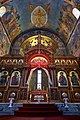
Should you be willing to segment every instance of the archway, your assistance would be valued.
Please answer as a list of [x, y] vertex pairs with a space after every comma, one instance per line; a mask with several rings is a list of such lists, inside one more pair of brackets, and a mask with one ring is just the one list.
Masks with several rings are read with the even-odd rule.
[[47, 57], [44, 55], [34, 55], [26, 62], [30, 63], [30, 65], [31, 69], [29, 74], [28, 77], [27, 82], [29, 94], [29, 99], [31, 99], [31, 101], [34, 101], [35, 95], [43, 96], [45, 102], [46, 101], [48, 100], [48, 97], [49, 89], [52, 84], [52, 83], [49, 72], [47, 68], [49, 66], [47, 66], [49, 61]]
[[[45, 87], [45, 91], [49, 86], [48, 84], [52, 84], [48, 70], [46, 69], [48, 64], [48, 58], [47, 58], [44, 56], [45, 57], [41, 56], [34, 56], [36, 57], [31, 56], [33, 57], [29, 60], [32, 68], [29, 75], [27, 82], [27, 83], [29, 86], [29, 88], [32, 83], [37, 85], [34, 85], [34, 89], [33, 86], [30, 88], [28, 89], [36, 90], [37, 89], [44, 90]], [[44, 85], [43, 83], [42, 85], [43, 81], [46, 82], [46, 88]], [[40, 81], [40, 89], [38, 85], [39, 84]], [[35, 81], [32, 80], [35, 79]], [[45, 79], [47, 80], [44, 80]]]
[[30, 76], [32, 76], [28, 79], [27, 83], [28, 81], [29, 90], [47, 90], [49, 85], [49, 81], [50, 77], [49, 79], [49, 74], [47, 75], [45, 71], [41, 68], [36, 68], [38, 69], [32, 69], [31, 72]]

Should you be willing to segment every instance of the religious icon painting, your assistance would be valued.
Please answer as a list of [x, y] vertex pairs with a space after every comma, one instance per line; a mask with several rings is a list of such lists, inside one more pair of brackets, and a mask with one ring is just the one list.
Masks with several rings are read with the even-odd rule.
[[46, 11], [40, 6], [37, 7], [32, 11], [31, 16], [31, 21], [33, 25], [37, 27], [41, 27], [45, 25], [47, 23], [48, 17]]
[[57, 73], [57, 77], [58, 85], [59, 87], [63, 87], [68, 85], [68, 84], [67, 80], [68, 82], [66, 74], [64, 71], [60, 71]]
[[8, 78], [7, 80], [8, 76], [8, 72], [7, 71], [4, 71], [0, 72], [0, 85], [5, 86], [7, 82]]
[[78, 75], [75, 71], [71, 71], [70, 74], [70, 80], [71, 86], [79, 86], [80, 82], [79, 84], [79, 79]]
[[20, 80], [20, 76], [21, 78], [20, 73], [19, 71], [14, 71], [11, 76], [11, 79], [10, 86], [15, 86], [13, 87], [18, 86], [19, 86]]

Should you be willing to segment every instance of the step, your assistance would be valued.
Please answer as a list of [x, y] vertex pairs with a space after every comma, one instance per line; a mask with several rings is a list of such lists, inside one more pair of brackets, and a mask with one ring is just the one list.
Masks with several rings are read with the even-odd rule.
[[55, 113], [60, 111], [56, 110], [56, 111], [25, 111], [19, 110], [21, 111], [14, 111], [17, 113], [21, 112], [24, 113], [52, 113], [50, 112], [54, 113], [55, 112]]
[[48, 112], [44, 111], [30, 111], [32, 112], [26, 111], [28, 112], [24, 111], [17, 111], [15, 114], [15, 116], [29, 116], [27, 117], [31, 116], [29, 117], [33, 116], [37, 116], [35, 117], [39, 116], [37, 117], [42, 116], [55, 116], [58, 115], [56, 116], [62, 115], [62, 112], [56, 111], [51, 112], [53, 111], [46, 111]]
[[37, 111], [35, 110], [39, 111], [43, 110], [41, 111], [47, 111], [52, 110], [50, 111], [57, 110], [59, 109], [55, 108], [51, 108], [45, 107], [47, 108], [38, 107], [40, 108], [36, 107], [38, 108], [30, 107], [31, 108], [27, 107], [29, 108], [25, 107], [19, 107], [19, 111], [20, 110], [26, 111], [24, 110], [28, 111], [32, 110]]
[[23, 106], [23, 108], [46, 108], [44, 109], [49, 108], [53, 108], [54, 109], [58, 107], [56, 106], [43, 106], [45, 105], [38, 106], [34, 105], [36, 106], [30, 106], [32, 105], [28, 106]]
[[36, 117], [43, 116], [41, 117], [46, 116], [54, 116], [58, 115], [56, 116], [64, 114], [62, 112], [58, 110], [57, 106], [54, 104], [23, 104], [23, 107], [19, 107], [19, 110], [15, 111], [15, 116], [28, 116], [26, 117], [34, 116]]
[[56, 108], [58, 106], [51, 104], [23, 104], [23, 107], [33, 107], [38, 108], [36, 107], [40, 108], [42, 107], [49, 108]]

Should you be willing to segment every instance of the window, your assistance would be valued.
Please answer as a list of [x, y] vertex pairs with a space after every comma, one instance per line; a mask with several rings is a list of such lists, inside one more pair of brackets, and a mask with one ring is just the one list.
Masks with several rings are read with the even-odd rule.
[[3, 6], [1, 7], [0, 8], [0, 17], [2, 17], [6, 12], [6, 8]]
[[73, 14], [76, 18], [77, 20], [80, 16], [80, 11], [76, 8], [75, 7], [72, 11]]
[[37, 89], [42, 89], [42, 70], [38, 70], [37, 73]]

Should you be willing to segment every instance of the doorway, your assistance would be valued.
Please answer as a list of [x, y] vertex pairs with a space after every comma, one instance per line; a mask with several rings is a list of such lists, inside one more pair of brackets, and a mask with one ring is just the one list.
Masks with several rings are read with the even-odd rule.
[[29, 89], [30, 91], [35, 90], [48, 90], [48, 76], [44, 70], [40, 68], [38, 68], [33, 71], [32, 72], [31, 79], [30, 77], [29, 84]]

